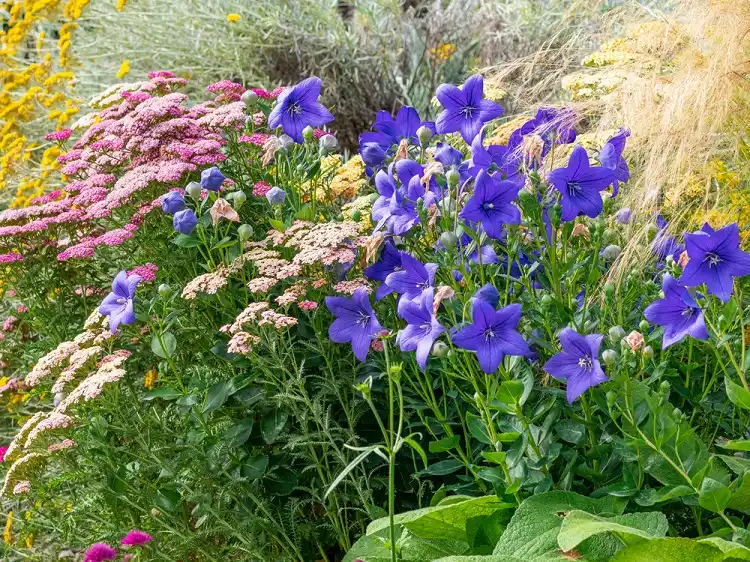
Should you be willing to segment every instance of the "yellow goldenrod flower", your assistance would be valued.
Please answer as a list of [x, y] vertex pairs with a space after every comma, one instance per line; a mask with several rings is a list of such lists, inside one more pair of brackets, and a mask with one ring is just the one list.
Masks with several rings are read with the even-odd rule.
[[124, 78], [130, 71], [130, 64], [129, 60], [124, 60], [120, 66], [118, 71], [116, 75], [117, 78], [120, 79]]
[[127, 2], [127, 0], [117, 0], [116, 6], [116, 10], [119, 12], [122, 12]]
[[12, 510], [7, 514], [5, 527], [3, 537], [4, 542], [9, 545], [12, 545], [13, 541], [12, 528], [13, 514]]
[[235, 23], [241, 20], [241, 14], [232, 13], [227, 15], [227, 21], [231, 23]]
[[26, 536], [25, 542], [26, 548], [32, 548], [33, 546], [33, 534], [30, 534]]
[[154, 387], [158, 374], [156, 370], [153, 368], [146, 373], [144, 380], [144, 387], [150, 390]]

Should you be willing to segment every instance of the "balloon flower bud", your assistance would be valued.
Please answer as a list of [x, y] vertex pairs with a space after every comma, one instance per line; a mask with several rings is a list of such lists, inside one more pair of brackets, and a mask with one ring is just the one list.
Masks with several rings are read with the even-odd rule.
[[455, 248], [458, 242], [458, 238], [455, 233], [448, 231], [441, 233], [439, 239], [440, 243], [446, 250]]
[[314, 138], [314, 130], [312, 126], [308, 125], [303, 129], [302, 133], [303, 139], [307, 142], [311, 142]]
[[607, 349], [603, 352], [602, 357], [604, 361], [607, 365], [613, 365], [617, 361], [618, 355], [616, 351], [611, 349]]
[[436, 357], [442, 358], [447, 356], [449, 351], [449, 346], [445, 343], [441, 341], [437, 341], [434, 345], [432, 349], [431, 354]]
[[158, 288], [158, 293], [161, 297], [166, 298], [170, 296], [172, 292], [171, 287], [167, 284], [160, 284]]
[[460, 180], [460, 176], [458, 171], [454, 169], [450, 169], [446, 174], [447, 183], [449, 187], [454, 187], [458, 184]]
[[192, 181], [185, 187], [185, 192], [192, 198], [199, 202], [202, 190], [202, 186], [198, 182]]
[[338, 146], [338, 142], [335, 136], [328, 134], [324, 134], [320, 139], [320, 148], [327, 152], [331, 152], [336, 150]]
[[249, 239], [253, 234], [253, 226], [246, 224], [242, 224], [238, 229], [238, 234], [240, 241], [244, 241]]
[[247, 198], [246, 194], [242, 191], [238, 191], [234, 193], [233, 200], [235, 210], [240, 209], [245, 202], [246, 202]]
[[244, 102], [247, 107], [251, 107], [256, 104], [258, 100], [258, 96], [255, 92], [251, 90], [246, 90], [242, 95], [240, 99]]
[[417, 136], [422, 146], [425, 146], [433, 136], [433, 131], [426, 126], [422, 125], [417, 130]]

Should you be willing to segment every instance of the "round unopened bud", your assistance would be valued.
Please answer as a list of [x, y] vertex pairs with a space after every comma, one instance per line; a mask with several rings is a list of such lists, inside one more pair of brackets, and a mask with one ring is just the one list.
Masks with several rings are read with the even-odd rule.
[[544, 294], [541, 299], [541, 304], [544, 309], [548, 309], [552, 302], [552, 297], [548, 294]]
[[247, 240], [252, 236], [254, 231], [252, 226], [248, 224], [242, 224], [238, 229], [238, 236], [241, 242]]
[[616, 239], [617, 237], [617, 232], [613, 229], [609, 229], [609, 228], [604, 230], [604, 232], [602, 236], [605, 243], [609, 243], [611, 241]]
[[450, 231], [446, 231], [441, 234], [439, 238], [440, 243], [446, 250], [455, 248], [458, 242], [458, 238], [455, 233]]
[[611, 282], [606, 282], [604, 287], [605, 297], [606, 295], [607, 299], [613, 299], [615, 292], [615, 285]]
[[245, 202], [246, 202], [247, 198], [246, 194], [242, 191], [238, 191], [234, 193], [233, 198], [234, 207], [236, 210], [240, 209]]
[[643, 350], [642, 352], [644, 359], [649, 360], [653, 358], [654, 356], [654, 351], [652, 347], [650, 346], [646, 346]]
[[288, 135], [284, 134], [282, 134], [279, 138], [280, 143], [282, 147], [282, 148], [287, 149], [291, 146], [295, 144], [295, 142], [293, 138]]
[[625, 331], [622, 327], [618, 325], [610, 328], [608, 333], [610, 340], [614, 343], [619, 343], [626, 335]]
[[675, 265], [675, 261], [673, 256], [674, 255], [670, 254], [665, 258], [665, 262], [667, 266], [671, 267]]
[[358, 222], [361, 220], [361, 215], [362, 217], [360, 210], [354, 210], [356, 211], [352, 212], [351, 217], [353, 221]]
[[660, 384], [659, 388], [659, 392], [664, 395], [667, 395], [670, 391], [671, 386], [669, 382], [665, 380], [663, 380]]
[[445, 343], [441, 341], [437, 341], [434, 345], [432, 349], [431, 354], [436, 357], [442, 358], [447, 356], [450, 350], [449, 346]]
[[458, 171], [452, 168], [446, 172], [446, 179], [449, 187], [455, 187], [459, 183], [460, 179], [460, 175]]
[[158, 517], [161, 515], [161, 511], [160, 510], [156, 508], [152, 508], [151, 511], [151, 515], [154, 517]]
[[286, 194], [284, 190], [277, 186], [273, 186], [266, 194], [267, 201], [272, 205], [283, 205], [286, 198]]
[[241, 97], [241, 101], [245, 103], [247, 107], [254, 106], [258, 100], [258, 96], [253, 90], [248, 90], [243, 93]]
[[603, 258], [609, 261], [613, 261], [617, 259], [621, 253], [621, 248], [617, 245], [608, 245], [602, 252], [601, 254]]
[[650, 325], [648, 321], [644, 319], [639, 324], [639, 330], [643, 333], [647, 333], [650, 327]]
[[335, 151], [338, 147], [338, 141], [335, 136], [330, 134], [326, 134], [321, 137], [319, 142], [321, 147], [324, 151], [329, 152]]
[[535, 197], [529, 190], [525, 189], [521, 189], [518, 195], [518, 199], [522, 206], [526, 206], [536, 201]]
[[314, 130], [312, 126], [308, 125], [303, 129], [302, 133], [303, 139], [308, 142], [311, 142], [314, 138]]
[[617, 396], [615, 392], [611, 390], [606, 393], [606, 400], [608, 405], [611, 406], [617, 401]]
[[555, 227], [559, 224], [561, 217], [562, 212], [562, 208], [560, 204], [556, 202], [548, 212], [549, 217], [553, 226]]
[[170, 296], [172, 292], [172, 291], [171, 287], [167, 284], [160, 284], [158, 288], [158, 293], [161, 297], [166, 298]]
[[421, 125], [417, 130], [417, 136], [419, 140], [421, 145], [426, 145], [432, 137], [433, 133], [431, 129], [424, 125]]
[[192, 181], [185, 187], [185, 192], [192, 198], [199, 202], [202, 190], [202, 186], [198, 182]]
[[607, 349], [603, 352], [602, 357], [604, 361], [607, 365], [613, 365], [617, 361], [618, 355], [616, 351], [611, 349]]

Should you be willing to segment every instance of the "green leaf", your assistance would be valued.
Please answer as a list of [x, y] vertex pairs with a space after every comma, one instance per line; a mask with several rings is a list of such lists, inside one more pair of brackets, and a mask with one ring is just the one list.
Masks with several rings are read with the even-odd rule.
[[172, 239], [172, 243], [180, 247], [185, 248], [190, 248], [197, 247], [201, 245], [201, 243], [199, 239], [190, 235], [178, 234]]
[[241, 469], [241, 475], [251, 481], [262, 477], [266, 470], [270, 459], [264, 455], [257, 455], [247, 460]]
[[732, 493], [730, 500], [727, 507], [750, 515], [750, 473], [749, 471], [735, 481], [736, 488]]
[[444, 476], [455, 472], [464, 467], [464, 465], [455, 459], [450, 459], [442, 461], [433, 464], [418, 472], [417, 474], [421, 476], [429, 475], [432, 476]]
[[423, 448], [411, 437], [405, 437], [404, 440], [407, 444], [419, 454], [423, 462], [425, 469], [428, 465], [428, 461], [427, 456]]
[[263, 483], [266, 490], [274, 495], [281, 496], [285, 496], [291, 494], [297, 486], [297, 477], [296, 472], [289, 468], [282, 466], [278, 466], [265, 476]]
[[661, 488], [654, 488], [641, 490], [635, 498], [636, 503], [642, 506], [651, 506], [655, 504], [664, 502], [681, 497], [694, 494], [694, 489], [685, 485], [669, 486]]
[[554, 430], [558, 434], [560, 438], [567, 442], [577, 445], [581, 445], [585, 438], [585, 434], [586, 430], [585, 426], [581, 423], [576, 422], [572, 420], [563, 419], [556, 422], [554, 426]]
[[485, 426], [480, 417], [470, 412], [466, 414], [466, 421], [470, 434], [481, 443], [489, 445], [492, 444]]
[[305, 205], [295, 214], [295, 218], [301, 220], [312, 221], [314, 218], [313, 210], [311, 205]]
[[171, 332], [165, 332], [162, 336], [162, 342], [160, 343], [158, 336], [154, 335], [151, 342], [151, 348], [153, 353], [159, 357], [165, 359], [172, 357], [176, 349], [177, 344], [176, 339]]
[[750, 410], [750, 392], [743, 387], [731, 381], [728, 376], [724, 380], [727, 395], [732, 403], [741, 408], [748, 410]]
[[175, 511], [180, 504], [181, 500], [179, 492], [173, 489], [160, 489], [154, 499], [155, 504], [164, 511], [171, 512]]
[[265, 442], [270, 445], [275, 442], [281, 433], [286, 423], [289, 414], [284, 410], [280, 409], [276, 409], [261, 418], [261, 433]]
[[161, 387], [149, 391], [142, 396], [141, 401], [150, 401], [156, 398], [160, 398], [166, 400], [173, 400], [182, 396], [180, 392], [174, 389], [167, 387]]
[[724, 455], [714, 454], [714, 457], [722, 460], [731, 471], [740, 476], [746, 472], [750, 471], [750, 459], [737, 457], [728, 455]]
[[[593, 536], [605, 533], [612, 533], [625, 544], [631, 544], [646, 539], [665, 536], [669, 526], [666, 516], [658, 512], [636, 513], [618, 517], [606, 518], [575, 509], [566, 515], [556, 539], [561, 550], [566, 551], [572, 550], [585, 540]], [[639, 528], [624, 524], [619, 521], [624, 520], [628, 521], [636, 517], [639, 521]]]
[[[516, 505], [503, 502], [495, 496], [486, 496], [477, 498], [466, 498], [456, 503], [441, 504], [435, 507], [428, 507], [400, 514], [394, 518], [394, 523], [405, 527], [413, 534], [424, 539], [445, 539], [466, 541], [466, 523], [469, 518], [489, 515], [499, 510], [512, 509]], [[389, 526], [389, 518], [385, 517], [372, 522], [367, 529], [367, 534], [372, 535]]]
[[281, 221], [276, 219], [269, 219], [269, 224], [276, 230], [280, 232], [285, 232], [286, 228], [285, 224]]
[[501, 465], [505, 464], [506, 458], [506, 453], [502, 451], [483, 451], [482, 456], [488, 461], [495, 464]]
[[429, 451], [432, 453], [436, 453], [448, 451], [456, 447], [460, 442], [460, 435], [454, 435], [435, 441], [429, 442]]
[[704, 544], [709, 544], [716, 547], [725, 554], [724, 560], [729, 560], [733, 561], [740, 560], [750, 560], [750, 549], [743, 545], [736, 542], [731, 542], [718, 537], [710, 537], [712, 538], [700, 539], [697, 541]]
[[726, 449], [740, 451], [750, 451], [750, 440], [720, 440], [716, 442], [718, 446]]
[[503, 381], [496, 395], [496, 399], [506, 404], [513, 405], [519, 404], [524, 394], [525, 387], [523, 382], [514, 380], [510, 381]]
[[368, 457], [372, 453], [380, 446], [375, 445], [364, 450], [347, 465], [338, 475], [331, 484], [325, 494], [324, 498], [328, 496], [354, 468]]
[[249, 438], [253, 428], [254, 422], [253, 418], [247, 418], [230, 427], [222, 434], [222, 439], [227, 442], [228, 447], [238, 447], [245, 443]]
[[698, 498], [700, 506], [710, 511], [718, 513], [723, 511], [727, 506], [730, 500], [732, 494], [729, 487], [711, 478], [705, 477], [702, 483]]
[[685, 538], [659, 538], [629, 546], [618, 552], [616, 556], [612, 558], [611, 562], [691, 562], [695, 561], [706, 562], [719, 562], [724, 559], [724, 554], [717, 548], [710, 544]]
[[203, 413], [209, 413], [221, 407], [230, 395], [234, 388], [233, 382], [230, 380], [215, 383], [208, 391], [202, 410]]
[[514, 556], [524, 560], [533, 560], [537, 557], [556, 553], [558, 548], [557, 536], [563, 521], [564, 513], [576, 509], [599, 515], [620, 515], [625, 503], [617, 498], [609, 496], [601, 498], [588, 498], [571, 492], [553, 491], [529, 497], [518, 507], [511, 521], [495, 547], [493, 555]]
[[496, 435], [497, 440], [502, 443], [511, 443], [518, 439], [521, 434], [517, 432], [504, 432]]

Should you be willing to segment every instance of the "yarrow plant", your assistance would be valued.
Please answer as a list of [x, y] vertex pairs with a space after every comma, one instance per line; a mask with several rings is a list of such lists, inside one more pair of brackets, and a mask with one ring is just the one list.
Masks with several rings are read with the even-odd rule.
[[[313, 77], [274, 93], [225, 80], [208, 87], [209, 102], [191, 103], [178, 90], [185, 80], [163, 70], [138, 83], [118, 86], [95, 100], [96, 116], [71, 129], [71, 149], [61, 157], [69, 179], [64, 190], [46, 195], [30, 207], [0, 213], [0, 239], [5, 245], [2, 399], [14, 421], [4, 456], [3, 500], [16, 511], [39, 503], [28, 520], [7, 517], [6, 545], [21, 551], [27, 536], [50, 559], [66, 548], [86, 552], [87, 559], [252, 560], [471, 560], [491, 553], [499, 558], [641, 559], [675, 547], [685, 560], [746, 553], [747, 409], [747, 279], [750, 257], [741, 247], [739, 226], [708, 225], [679, 237], [664, 217], [617, 207], [631, 174], [624, 130], [614, 131], [596, 145], [578, 140], [573, 110], [542, 106], [535, 114], [505, 120], [501, 106], [485, 99], [481, 76], [437, 88], [442, 110], [433, 124], [411, 107], [379, 112], [351, 159], [335, 153], [334, 119], [319, 99], [321, 82]], [[625, 248], [637, 227], [651, 234], [645, 248]], [[624, 259], [640, 249], [638, 267], [628, 271]]]

